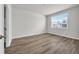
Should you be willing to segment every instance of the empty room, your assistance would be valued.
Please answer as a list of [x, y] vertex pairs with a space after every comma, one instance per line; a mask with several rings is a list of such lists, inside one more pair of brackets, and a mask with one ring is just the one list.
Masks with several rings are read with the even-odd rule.
[[77, 4], [13, 4], [7, 5], [6, 3], [5, 8], [5, 19], [6, 23], [4, 24], [7, 30], [6, 31], [6, 37], [4, 43], [5, 41], [5, 53], [8, 54], [78, 54], [79, 52], [79, 5]]

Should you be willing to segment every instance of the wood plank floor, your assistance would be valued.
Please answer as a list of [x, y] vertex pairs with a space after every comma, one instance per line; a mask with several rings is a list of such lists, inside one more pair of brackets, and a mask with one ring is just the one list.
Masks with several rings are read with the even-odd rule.
[[13, 40], [11, 46], [5, 49], [5, 53], [8, 54], [78, 54], [79, 52], [79, 40], [72, 39], [59, 36], [55, 35], [47, 34], [40, 34], [42, 35], [38, 35], [27, 37], [18, 38]]

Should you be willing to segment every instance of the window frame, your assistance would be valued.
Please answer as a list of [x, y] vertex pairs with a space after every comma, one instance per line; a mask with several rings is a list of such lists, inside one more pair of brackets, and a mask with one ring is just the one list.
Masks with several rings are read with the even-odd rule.
[[[53, 29], [68, 29], [68, 22], [69, 22], [69, 13], [68, 12], [60, 12], [60, 13], [56, 13], [56, 14], [54, 14], [51, 16], [51, 28], [53, 28]], [[67, 14], [67, 19], [66, 19], [66, 23], [65, 23], [67, 27], [53, 27], [54, 24], [52, 22], [53, 19], [52, 19], [53, 17], [59, 16], [59, 15]], [[62, 24], [63, 24], [63, 23]], [[63, 25], [62, 26], [63, 26]]]

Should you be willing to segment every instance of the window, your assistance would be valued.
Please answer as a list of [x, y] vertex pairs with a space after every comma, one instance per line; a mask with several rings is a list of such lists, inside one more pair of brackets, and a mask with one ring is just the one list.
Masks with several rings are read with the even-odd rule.
[[68, 13], [64, 13], [62, 14], [56, 15], [51, 17], [51, 27], [54, 28], [68, 28]]

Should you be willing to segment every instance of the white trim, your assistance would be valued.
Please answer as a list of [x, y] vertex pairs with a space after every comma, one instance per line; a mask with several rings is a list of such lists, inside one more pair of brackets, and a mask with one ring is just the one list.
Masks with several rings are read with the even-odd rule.
[[10, 4], [9, 4], [7, 5], [6, 6], [7, 13], [6, 17], [7, 23], [6, 21], [7, 24], [7, 28], [6, 26], [7, 30], [7, 34], [6, 43], [6, 47], [9, 47], [11, 43], [12, 39], [12, 22], [11, 24], [12, 20], [12, 9]]

